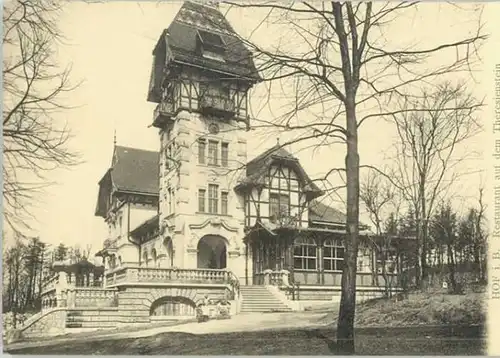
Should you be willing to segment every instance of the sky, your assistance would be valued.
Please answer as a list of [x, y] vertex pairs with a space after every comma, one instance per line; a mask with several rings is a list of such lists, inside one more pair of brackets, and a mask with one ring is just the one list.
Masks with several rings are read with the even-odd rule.
[[[170, 23], [180, 6], [181, 2], [125, 2], [87, 3], [74, 1], [67, 4], [60, 22], [60, 29], [66, 38], [65, 44], [58, 47], [58, 63], [72, 65], [72, 81], [84, 81], [71, 95], [70, 101], [76, 108], [59, 115], [66, 119], [74, 135], [70, 148], [82, 152], [84, 163], [70, 170], [60, 170], [50, 175], [58, 183], [49, 188], [34, 211], [37, 220], [32, 226], [43, 241], [56, 245], [61, 242], [70, 245], [92, 246], [92, 251], [96, 252], [106, 238], [107, 232], [103, 219], [94, 216], [99, 181], [110, 165], [115, 131], [118, 144], [152, 150], [159, 150], [158, 131], [150, 126], [155, 104], [145, 101], [152, 61], [152, 50], [161, 33]], [[444, 38], [472, 26], [464, 17], [459, 21], [443, 6], [436, 3], [425, 6], [421, 13], [400, 20], [390, 31], [393, 36], [403, 41], [414, 37], [420, 41], [440, 36]], [[473, 86], [476, 96], [493, 96], [493, 64], [500, 61], [500, 53], [495, 55], [494, 46], [500, 38], [500, 27], [496, 14], [500, 14], [500, 4], [487, 2], [484, 17], [491, 37], [484, 51], [484, 71], [477, 75], [477, 83]], [[376, 120], [363, 126], [360, 132], [360, 152], [363, 163], [377, 165], [393, 140], [394, 131], [387, 123]], [[338, 145], [314, 153], [291, 146], [312, 178], [325, 172], [326, 161], [333, 167], [343, 165], [345, 147]], [[274, 93], [272, 111], [263, 104], [267, 96], [266, 87], [257, 85], [251, 105], [261, 119], [271, 120], [288, 101], [286, 95]], [[249, 36], [260, 20], [258, 15], [243, 10], [229, 12], [228, 20], [242, 36]], [[248, 142], [249, 159], [276, 143], [276, 135], [256, 131]], [[284, 33], [270, 26], [252, 35], [252, 40], [260, 44], [271, 45]], [[462, 192], [471, 192], [485, 177], [471, 176], [459, 184]], [[484, 148], [487, 159], [490, 148], [484, 145], [490, 138], [486, 133], [467, 145], [467, 150]], [[489, 128], [493, 113], [491, 105], [484, 110], [485, 127]], [[485, 159], [472, 164], [476, 167], [488, 167], [489, 160]], [[338, 201], [332, 204], [342, 209], [342, 203]]]

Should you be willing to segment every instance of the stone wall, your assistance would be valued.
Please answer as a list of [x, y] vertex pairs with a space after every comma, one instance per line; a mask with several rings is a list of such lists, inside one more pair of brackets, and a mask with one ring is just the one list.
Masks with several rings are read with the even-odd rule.
[[209, 287], [174, 287], [156, 288], [128, 287], [127, 289], [118, 293], [119, 310], [121, 314], [120, 324], [128, 325], [131, 324], [138, 324], [150, 322], [150, 309], [154, 302], [164, 297], [184, 297], [190, 300], [195, 304], [199, 301], [206, 295], [211, 299], [219, 299], [226, 298], [229, 291], [227, 288]]
[[105, 308], [101, 307], [99, 308], [82, 308], [68, 309], [66, 321], [66, 328], [85, 328], [108, 329], [115, 328], [117, 324], [123, 321], [122, 317], [128, 314], [128, 312], [121, 312], [115, 307], [109, 307]]
[[[327, 301], [340, 302], [341, 295], [341, 291], [340, 287], [338, 288], [333, 288], [329, 289], [321, 288], [309, 288], [305, 289], [301, 288], [298, 297], [299, 301]], [[384, 290], [378, 289], [374, 289], [370, 290], [357, 290], [356, 295], [356, 301], [363, 301], [375, 298], [382, 297], [384, 294]], [[287, 293], [288, 300], [292, 300], [292, 295], [289, 293]], [[297, 292], [295, 297], [297, 298]]]
[[55, 308], [36, 315], [29, 319], [22, 328], [20, 328], [23, 338], [27, 338], [51, 335], [63, 334], [65, 330], [66, 322], [66, 308]]

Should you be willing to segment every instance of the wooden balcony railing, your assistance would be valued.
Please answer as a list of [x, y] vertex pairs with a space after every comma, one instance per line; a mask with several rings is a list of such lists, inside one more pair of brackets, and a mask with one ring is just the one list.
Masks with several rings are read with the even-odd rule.
[[175, 115], [176, 107], [173, 102], [174, 101], [161, 101], [157, 106], [154, 111], [153, 118], [153, 122], [155, 125], [159, 125], [162, 123]]
[[105, 240], [103, 245], [105, 249], [116, 249], [117, 247], [117, 243], [119, 238], [115, 238], [117, 239], [107, 239]]
[[217, 112], [223, 114], [223, 113], [231, 115], [235, 115], [235, 104], [233, 100], [228, 97], [213, 95], [206, 94], [201, 96], [199, 104], [201, 109], [213, 112]]

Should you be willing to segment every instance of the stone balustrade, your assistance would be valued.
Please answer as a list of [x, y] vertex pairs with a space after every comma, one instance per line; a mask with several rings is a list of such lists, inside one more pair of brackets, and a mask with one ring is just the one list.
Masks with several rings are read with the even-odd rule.
[[75, 288], [70, 288], [66, 291], [68, 307], [112, 307], [117, 306], [117, 294], [115, 289], [109, 289], [89, 287], [73, 287]]
[[266, 285], [270, 285], [280, 287], [287, 287], [290, 285], [289, 280], [290, 272], [287, 270], [277, 270], [279, 271], [267, 269], [262, 273], [263, 279], [263, 284]]
[[191, 269], [161, 268], [134, 267], [129, 266], [118, 268], [106, 274], [106, 278], [107, 286], [111, 286], [118, 285], [122, 283], [133, 283], [137, 282], [146, 283], [186, 283], [229, 284], [232, 282], [231, 277], [231, 272], [223, 270], [207, 269]]

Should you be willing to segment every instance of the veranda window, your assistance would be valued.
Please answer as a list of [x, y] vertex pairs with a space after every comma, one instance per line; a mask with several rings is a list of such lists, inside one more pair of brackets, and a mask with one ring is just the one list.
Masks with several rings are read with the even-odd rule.
[[330, 239], [325, 241], [323, 251], [323, 263], [325, 271], [342, 271], [344, 264], [344, 256], [345, 250], [341, 240], [339, 239]]
[[300, 238], [296, 240], [294, 247], [294, 268], [301, 270], [317, 270], [317, 245], [313, 239]]

